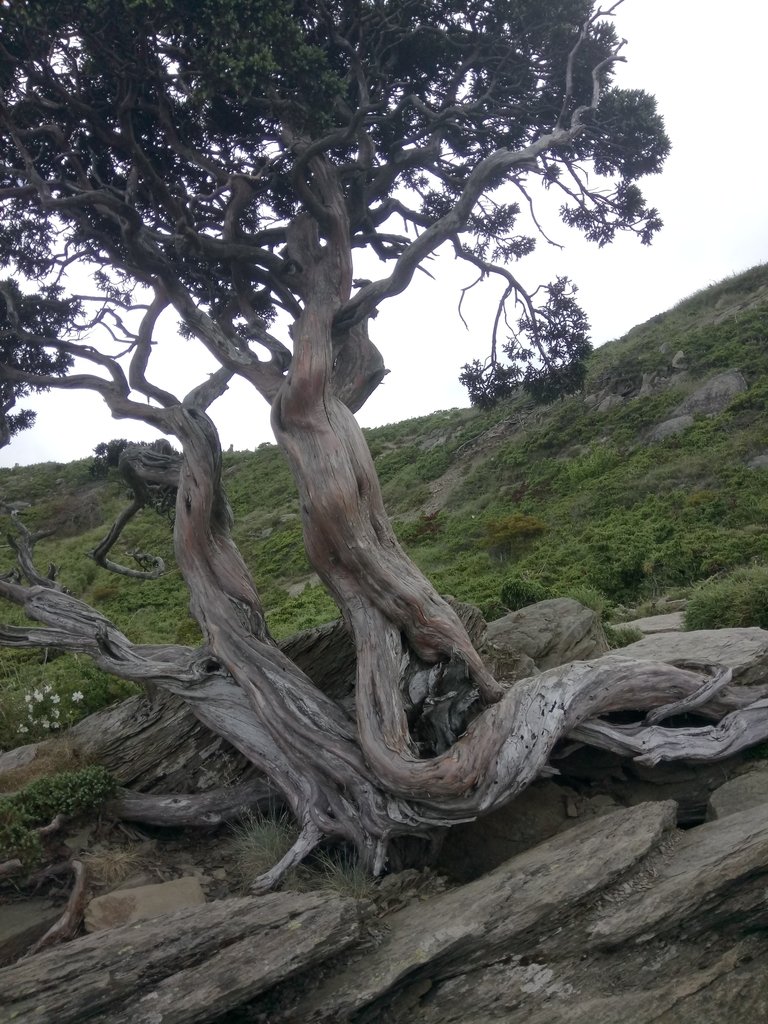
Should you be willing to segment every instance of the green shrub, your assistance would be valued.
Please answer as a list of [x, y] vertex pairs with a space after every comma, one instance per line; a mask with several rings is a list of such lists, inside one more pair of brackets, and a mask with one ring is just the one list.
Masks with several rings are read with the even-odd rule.
[[694, 588], [685, 613], [684, 626], [686, 630], [745, 627], [756, 626], [768, 629], [768, 565], [738, 569], [718, 580], [706, 581]]
[[513, 611], [549, 599], [553, 596], [552, 591], [538, 580], [517, 576], [510, 576], [503, 582], [500, 593], [501, 601], [509, 610]]
[[26, 868], [30, 866], [42, 856], [42, 845], [36, 829], [50, 823], [59, 813], [69, 817], [94, 810], [115, 792], [115, 781], [106, 769], [99, 766], [89, 766], [78, 770], [60, 773], [35, 780], [17, 793], [0, 799], [0, 862], [18, 858]]

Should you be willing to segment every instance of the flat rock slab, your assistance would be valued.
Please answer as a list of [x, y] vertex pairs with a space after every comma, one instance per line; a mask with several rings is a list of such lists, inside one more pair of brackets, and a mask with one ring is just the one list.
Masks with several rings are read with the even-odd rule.
[[170, 915], [86, 936], [0, 971], [0, 1024], [199, 1024], [216, 1019], [274, 985], [338, 953], [359, 939], [362, 932], [360, 906], [356, 900], [315, 893], [279, 893], [266, 896], [225, 900], [186, 909]]
[[697, 662], [724, 665], [733, 669], [734, 681], [744, 685], [768, 682], [768, 631], [755, 627], [714, 630], [703, 630], [675, 633], [661, 633], [646, 637], [621, 649], [621, 655], [626, 657], [677, 664], [683, 662]]
[[341, 969], [317, 991], [308, 996], [274, 1021], [309, 1024], [322, 1021], [342, 1024], [351, 1014], [394, 989], [487, 965], [514, 953], [514, 943], [535, 927], [543, 927], [581, 901], [606, 887], [649, 853], [675, 824], [674, 802], [640, 804], [584, 823], [522, 854], [474, 882], [420, 904], [411, 906], [387, 918], [388, 934], [366, 958]]
[[651, 635], [661, 633], [681, 631], [683, 627], [684, 614], [681, 610], [664, 614], [643, 617], [619, 624], [625, 628], [632, 628], [638, 630], [646, 635]]
[[92, 899], [85, 910], [85, 929], [89, 932], [99, 931], [154, 918], [188, 907], [201, 905], [207, 901], [197, 877], [187, 876], [166, 882], [139, 886], [109, 893]]

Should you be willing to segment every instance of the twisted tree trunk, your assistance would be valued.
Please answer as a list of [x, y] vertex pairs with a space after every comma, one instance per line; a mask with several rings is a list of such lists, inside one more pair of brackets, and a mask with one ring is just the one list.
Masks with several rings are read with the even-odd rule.
[[[731, 687], [728, 672], [705, 673], [613, 657], [561, 667], [506, 688], [486, 670], [454, 609], [438, 595], [398, 544], [388, 519], [370, 454], [353, 414], [384, 372], [362, 322], [341, 330], [334, 317], [350, 293], [351, 261], [342, 199], [329, 178], [323, 243], [315, 219], [300, 214], [291, 225], [288, 251], [301, 279], [303, 309], [293, 327], [294, 352], [287, 376], [268, 380], [251, 366], [242, 370], [272, 403], [274, 431], [297, 481], [308, 558], [339, 606], [356, 645], [355, 722], [276, 646], [269, 634], [255, 584], [230, 535], [230, 513], [221, 484], [221, 453], [217, 434], [205, 410], [228, 378], [229, 370], [178, 403], [166, 395], [144, 414], [181, 441], [183, 458], [155, 449], [149, 458], [136, 449], [126, 456], [139, 496], [148, 485], [176, 487], [175, 555], [205, 640], [201, 649], [133, 645], [111, 622], [35, 572], [30, 554], [20, 544], [20, 563], [32, 587], [0, 579], [0, 593], [22, 605], [43, 628], [0, 627], [0, 645], [49, 646], [88, 653], [103, 669], [125, 678], [158, 685], [181, 696], [202, 724], [226, 739], [272, 781], [296, 817], [302, 830], [294, 849], [258, 883], [266, 889], [325, 837], [352, 843], [375, 873], [396, 860], [398, 837], [430, 839], [451, 824], [473, 818], [511, 799], [544, 770], [555, 744], [568, 735], [649, 759], [728, 756], [768, 735], [768, 706], [763, 693]], [[666, 715], [692, 709], [720, 725], [680, 733], [657, 724]], [[622, 729], [598, 720], [599, 715], [628, 709], [654, 712], [651, 725]], [[113, 530], [94, 554], [103, 565], [117, 535]], [[137, 405], [105, 391], [118, 412]], [[318, 189], [324, 186], [324, 163], [312, 167]], [[194, 326], [202, 315], [184, 306], [183, 313]]]

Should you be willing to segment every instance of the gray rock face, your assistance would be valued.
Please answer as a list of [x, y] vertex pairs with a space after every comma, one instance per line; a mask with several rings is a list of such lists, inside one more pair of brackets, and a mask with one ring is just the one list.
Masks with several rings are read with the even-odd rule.
[[733, 669], [734, 681], [744, 685], [768, 682], [768, 631], [755, 627], [730, 629], [704, 630], [675, 633], [661, 633], [646, 637], [622, 649], [621, 654], [629, 658], [659, 661], [675, 664], [688, 661], [724, 665]]
[[649, 440], [653, 442], [659, 441], [671, 436], [674, 436], [685, 431], [693, 425], [694, 420], [692, 415], [687, 414], [673, 417], [659, 424], [654, 428], [649, 436]]
[[93, 899], [88, 905], [85, 912], [85, 927], [87, 932], [94, 932], [140, 921], [153, 919], [180, 909], [205, 904], [205, 896], [197, 878], [187, 876], [167, 882], [111, 892]]
[[[387, 929], [377, 946], [270, 1019], [271, 1024], [454, 1024], [649, 1024], [721, 1024], [733, 1021], [763, 1021], [768, 1007], [768, 978], [764, 966], [768, 940], [763, 931], [768, 915], [764, 895], [768, 858], [768, 804], [681, 833], [669, 827], [673, 804], [655, 803], [615, 812], [559, 835], [467, 886], [402, 910], [384, 921]], [[617, 864], [608, 864], [606, 846], [616, 853]]]
[[203, 1024], [228, 1017], [228, 1011], [335, 955], [361, 938], [361, 904], [351, 899], [315, 893], [280, 893], [257, 897], [223, 900], [78, 939], [0, 970], [0, 1021], [30, 1024], [166, 1024]]
[[508, 614], [488, 625], [482, 650], [483, 657], [494, 667], [497, 674], [506, 678], [521, 678], [539, 671], [577, 660], [585, 660], [605, 654], [609, 648], [599, 617], [594, 611], [569, 598], [559, 598], [541, 602]]
[[751, 469], [768, 469], [768, 453], [763, 453], [754, 457], [747, 463], [747, 467]]
[[747, 390], [748, 385], [746, 380], [739, 370], [733, 369], [717, 375], [711, 378], [685, 398], [675, 410], [675, 415], [680, 416], [688, 414], [696, 414], [713, 415], [724, 410], [737, 395]]

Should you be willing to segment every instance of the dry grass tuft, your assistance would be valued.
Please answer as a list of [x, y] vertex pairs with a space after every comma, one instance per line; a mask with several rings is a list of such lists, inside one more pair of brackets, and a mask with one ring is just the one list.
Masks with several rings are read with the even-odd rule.
[[[251, 813], [241, 823], [234, 827], [234, 834], [231, 844], [235, 871], [239, 881], [244, 887], [248, 887], [257, 878], [269, 870], [287, 853], [298, 837], [299, 832], [292, 818], [286, 814], [275, 817], [261, 817]], [[291, 887], [288, 875], [288, 887]]]
[[95, 885], [111, 887], [119, 884], [132, 875], [141, 871], [147, 867], [145, 858], [139, 848], [128, 846], [111, 848], [100, 852], [86, 855], [86, 861], [89, 877]]

